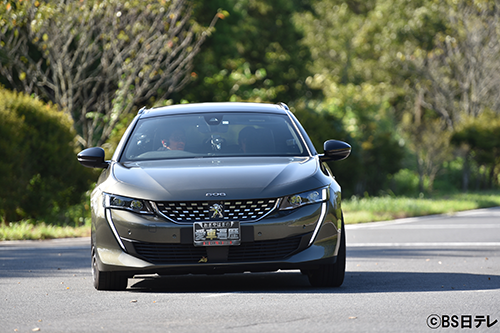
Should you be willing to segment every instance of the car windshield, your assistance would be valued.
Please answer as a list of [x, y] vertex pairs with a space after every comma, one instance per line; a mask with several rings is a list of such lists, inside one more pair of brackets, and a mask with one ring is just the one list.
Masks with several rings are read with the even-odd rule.
[[243, 156], [301, 156], [308, 155], [305, 146], [290, 119], [287, 115], [255, 113], [227, 112], [225, 113], [207, 113], [183, 115], [173, 115], [140, 119], [129, 139], [121, 158], [122, 162], [161, 159], [204, 157]]

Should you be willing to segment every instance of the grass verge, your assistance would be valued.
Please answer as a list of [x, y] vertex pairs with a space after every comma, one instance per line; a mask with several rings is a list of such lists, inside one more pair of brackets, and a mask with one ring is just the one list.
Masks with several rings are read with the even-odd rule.
[[60, 238], [64, 238], [85, 237], [90, 236], [90, 223], [82, 226], [67, 226], [53, 225], [42, 222], [36, 222], [29, 220], [22, 220], [24, 221], [14, 222], [0, 224], [0, 241], [11, 240], [40, 240]]
[[461, 193], [430, 197], [429, 198], [385, 197], [351, 198], [353, 199], [343, 200], [342, 205], [346, 225], [347, 224], [391, 220], [401, 218], [451, 213], [460, 211], [491, 207], [500, 206], [500, 192], [483, 192], [479, 193]]
[[[463, 193], [451, 194], [426, 198], [385, 197], [352, 198], [343, 201], [342, 206], [346, 224], [391, 220], [400, 218], [450, 213], [467, 210], [500, 206], [500, 192]], [[11, 240], [39, 240], [59, 238], [85, 237], [90, 236], [90, 219], [86, 219], [85, 224], [80, 226], [68, 226], [54, 225], [43, 222], [37, 222], [30, 220], [0, 224], [0, 241]]]

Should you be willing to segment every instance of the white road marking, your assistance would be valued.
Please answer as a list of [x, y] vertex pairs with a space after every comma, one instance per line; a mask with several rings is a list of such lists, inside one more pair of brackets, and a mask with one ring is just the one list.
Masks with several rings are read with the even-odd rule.
[[476, 224], [473, 223], [469, 224], [422, 224], [414, 225], [416, 224], [408, 225], [409, 224], [401, 225], [388, 225], [384, 226], [382, 225], [376, 226], [372, 226], [381, 229], [416, 229], [420, 230], [433, 229], [491, 229], [500, 228], [500, 224]]
[[237, 293], [238, 292], [233, 292], [229, 293], [221, 293], [206, 295], [203, 296], [201, 297], [205, 298], [222, 297], [230, 295], [233, 295]]
[[401, 243], [356, 243], [348, 242], [346, 247], [500, 247], [500, 242], [423, 242]]
[[411, 223], [416, 222], [429, 222], [433, 220], [439, 219], [443, 219], [455, 217], [461, 217], [488, 216], [500, 216], [500, 207], [495, 207], [491, 208], [487, 208], [472, 210], [458, 212], [454, 213], [446, 214], [441, 214], [425, 216], [405, 218], [387, 221], [371, 222], [355, 224], [346, 224], [345, 227], [347, 229], [352, 229], [369, 228], [385, 226], [391, 226]]

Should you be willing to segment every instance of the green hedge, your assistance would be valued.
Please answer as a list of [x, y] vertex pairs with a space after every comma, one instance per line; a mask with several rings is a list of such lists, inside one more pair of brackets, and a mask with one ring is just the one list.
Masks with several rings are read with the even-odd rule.
[[81, 202], [83, 192], [88, 190], [92, 176], [88, 170], [80, 166], [76, 159], [74, 140], [75, 136], [70, 118], [55, 108], [27, 95], [10, 91], [0, 87], [0, 220], [7, 222], [28, 218], [38, 220], [56, 216], [70, 205]]

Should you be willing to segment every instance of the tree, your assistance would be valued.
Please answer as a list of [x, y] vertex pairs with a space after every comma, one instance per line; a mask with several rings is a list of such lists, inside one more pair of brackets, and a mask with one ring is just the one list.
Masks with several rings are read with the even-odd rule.
[[292, 20], [294, 13], [304, 10], [306, 1], [296, 0], [276, 0], [271, 2], [264, 0], [213, 0], [209, 1], [199, 0], [195, 15], [198, 21], [208, 20], [207, 14], [224, 7], [226, 15], [224, 21], [217, 25], [217, 32], [204, 45], [203, 49], [195, 60], [195, 78], [188, 88], [173, 97], [175, 101], [187, 100], [191, 102], [218, 101], [284, 102], [289, 103], [303, 96], [312, 96], [320, 92], [311, 89], [305, 83], [306, 78], [311, 74], [306, 66], [311, 61], [308, 47], [297, 43], [303, 36]]
[[395, 173], [399, 170], [403, 156], [403, 148], [400, 144], [399, 135], [395, 129], [396, 125], [393, 104], [402, 90], [393, 85], [391, 73], [391, 56], [386, 46], [392, 43], [392, 38], [384, 38], [379, 15], [386, 4], [381, 1], [355, 2], [335, 0], [313, 1], [312, 11], [295, 14], [294, 21], [302, 28], [305, 38], [300, 42], [310, 48], [313, 61], [309, 67], [310, 71], [316, 74], [307, 78], [306, 82], [310, 87], [321, 89], [325, 97], [320, 103], [320, 108], [332, 114], [344, 128], [353, 147], [353, 153], [350, 159], [343, 163], [348, 166], [349, 179], [354, 179], [355, 183], [351, 185], [351, 191], [357, 194], [369, 193], [375, 194], [385, 186], [388, 176]]
[[451, 130], [469, 117], [478, 117], [485, 109], [500, 110], [500, 33], [497, 28], [500, 20], [500, 7], [496, 1], [441, 1], [435, 3], [436, 13], [441, 18], [446, 27], [434, 37], [432, 49], [424, 49], [416, 44], [407, 49], [405, 57], [417, 71], [418, 89], [422, 89], [423, 93], [422, 105], [426, 108], [435, 111], [443, 119]]
[[[412, 116], [414, 120], [414, 124], [402, 123], [406, 133], [413, 135], [412, 139], [417, 155], [436, 156], [432, 159], [427, 159], [428, 168], [419, 167], [419, 173], [439, 168], [443, 162], [444, 152], [450, 149], [448, 141], [455, 130], [461, 127], [468, 119], [478, 117], [486, 110], [500, 110], [500, 36], [497, 28], [500, 16], [500, 8], [496, 1], [475, 1], [427, 1], [410, 22], [420, 22], [420, 26], [425, 27], [434, 25], [438, 27], [430, 42], [420, 43], [415, 39], [404, 47], [398, 54], [403, 66], [412, 76], [407, 89], [413, 98], [415, 112]], [[463, 189], [468, 189], [471, 153], [465, 153], [463, 161]], [[426, 137], [433, 137], [432, 146], [420, 147]], [[423, 121], [424, 117], [429, 117], [428, 110], [441, 120]], [[421, 128], [423, 133], [415, 133], [415, 128]], [[433, 124], [443, 122], [437, 130]], [[432, 179], [432, 172], [425, 174]], [[437, 146], [442, 148], [436, 151]], [[423, 126], [426, 122], [429, 126]]]
[[483, 185], [484, 188], [492, 188], [500, 184], [500, 120], [495, 112], [486, 109], [478, 118], [471, 117], [460, 126], [460, 129], [454, 132], [451, 138], [451, 143], [458, 147], [463, 148], [472, 159], [478, 167], [480, 176], [477, 183], [479, 188], [479, 180], [481, 177], [486, 179]]
[[71, 114], [82, 145], [86, 147], [100, 145], [106, 142], [117, 122], [140, 105], [164, 98], [181, 89], [190, 81], [194, 56], [200, 51], [200, 47], [212, 30], [219, 16], [215, 15], [206, 29], [192, 19], [192, 3], [186, 0], [161, 1], [155, 0], [122, 2], [118, 0], [61, 1], [31, 1], [8, 3], [0, 13], [3, 23], [0, 33], [2, 49], [9, 60], [1, 63], [0, 70], [11, 86], [27, 93], [34, 93], [56, 104]]

